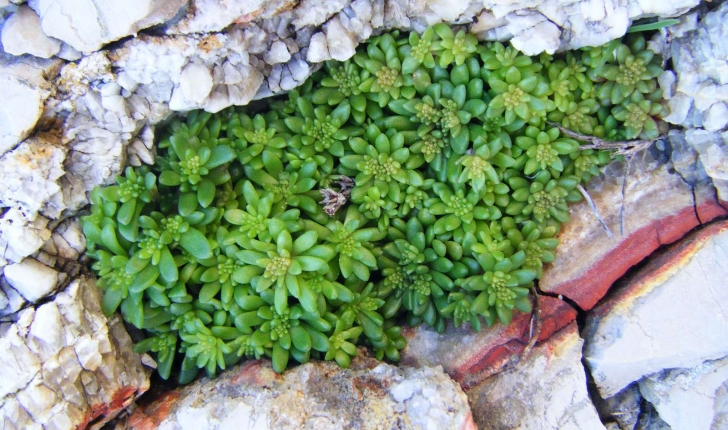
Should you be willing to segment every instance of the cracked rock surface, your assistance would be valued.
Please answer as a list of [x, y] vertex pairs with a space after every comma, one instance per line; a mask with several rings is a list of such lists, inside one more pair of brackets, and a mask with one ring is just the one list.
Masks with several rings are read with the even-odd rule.
[[205, 378], [184, 388], [163, 394], [159, 400], [148, 407], [140, 407], [126, 422], [127, 428], [142, 430], [155, 428], [173, 430], [246, 428], [265, 429], [297, 429], [301, 428], [326, 429], [358, 428], [365, 429], [398, 428], [427, 429], [475, 429], [467, 399], [460, 387], [438, 368], [398, 368], [358, 354], [352, 361], [350, 369], [342, 369], [336, 363], [312, 361], [289, 370], [280, 375], [273, 372], [269, 361], [257, 360], [245, 362], [222, 374], [214, 382]]
[[514, 368], [492, 376], [469, 390], [468, 394], [476, 424], [482, 429], [497, 429], [514, 428], [547, 430], [552, 429], [605, 429], [587, 392], [585, 371], [581, 364], [583, 339], [579, 337], [578, 329], [576, 323], [572, 323], [545, 342], [532, 350], [529, 356]]
[[725, 369], [725, 359], [728, 354], [728, 338], [725, 328], [728, 324], [728, 295], [725, 288], [725, 279], [728, 274], [728, 222], [722, 221], [703, 228], [654, 258], [619, 288], [614, 296], [593, 310], [587, 318], [583, 334], [587, 340], [584, 357], [603, 399], [613, 397], [634, 381], [638, 381], [640, 394], [654, 406], [662, 419], [674, 429], [705, 429], [720, 428], [725, 422], [725, 385], [728, 378]]
[[35, 308], [29, 308], [17, 313], [15, 321], [0, 323], [0, 350], [5, 351], [0, 357], [0, 427], [7, 429], [66, 429], [82, 427], [101, 416], [101, 425], [131, 403], [137, 396], [148, 389], [148, 371], [141, 366], [139, 357], [132, 352], [132, 343], [118, 315], [107, 321], [100, 308], [100, 291], [92, 281], [82, 277], [73, 281], [51, 301]]

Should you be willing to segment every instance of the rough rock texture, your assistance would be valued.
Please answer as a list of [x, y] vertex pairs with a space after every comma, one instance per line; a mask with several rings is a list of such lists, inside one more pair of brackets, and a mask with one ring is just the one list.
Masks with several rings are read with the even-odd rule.
[[53, 78], [62, 62], [55, 60], [41, 60], [30, 58], [25, 58], [18, 60], [12, 60], [0, 58], [0, 92], [3, 102], [0, 106], [0, 156], [12, 149], [20, 142], [31, 134], [43, 111], [43, 104], [50, 94], [51, 84], [49, 80]]
[[133, 402], [136, 397], [149, 388], [148, 372], [140, 365], [140, 357], [132, 352], [131, 341], [118, 316], [107, 321], [100, 310], [100, 291], [93, 283], [82, 277], [74, 281], [52, 301], [35, 308], [28, 308], [19, 313], [15, 322], [0, 323], [0, 349], [3, 353], [0, 357], [0, 427], [7, 429], [60, 429], [83, 428], [91, 421], [102, 424]]
[[467, 399], [461, 388], [439, 369], [427, 368], [398, 368], [373, 359], [359, 356], [353, 360], [350, 369], [342, 369], [332, 362], [313, 362], [291, 369], [280, 375], [275, 374], [267, 360], [248, 361], [223, 374], [213, 382], [205, 378], [185, 388], [163, 394], [157, 401], [136, 410], [127, 422], [128, 428], [141, 430], [154, 429], [230, 429], [234, 428], [277, 429], [296, 429], [300, 428], [325, 429], [357, 428], [368, 429], [393, 428], [428, 429], [475, 429]]
[[[570, 207], [570, 221], [565, 224], [559, 237], [560, 241], [556, 261], [547, 267], [538, 287], [545, 291], [563, 295], [573, 300], [584, 310], [590, 309], [604, 296], [611, 285], [631, 267], [641, 261], [662, 245], [676, 241], [697, 226], [728, 213], [716, 198], [714, 189], [709, 181], [705, 181], [694, 161], [690, 164], [685, 163], [681, 171], [676, 171], [674, 163], [666, 159], [664, 153], [654, 152], [635, 156], [631, 164], [615, 162], [608, 167], [603, 178], [594, 179], [585, 187], [591, 196], [601, 217], [609, 228], [613, 236], [604, 231], [587, 203], [583, 201]], [[673, 148], [673, 157], [689, 157], [677, 148]], [[693, 174], [696, 178], [690, 178], [686, 180], [686, 174]]]
[[[669, 107], [671, 112], [665, 119], [669, 122], [687, 127], [702, 127], [710, 131], [718, 131], [727, 127], [728, 121], [726, 114], [728, 99], [728, 47], [725, 43], [728, 32], [728, 4], [723, 3], [719, 8], [709, 13], [697, 24], [696, 29], [675, 40], [670, 48], [677, 81], [674, 85], [662, 85], [670, 91]], [[673, 81], [674, 77], [667, 81]]]
[[628, 385], [646, 375], [672, 368], [690, 368], [709, 360], [714, 360], [728, 355], [728, 292], [725, 288], [725, 280], [728, 275], [728, 222], [720, 222], [706, 227], [654, 258], [608, 300], [590, 312], [583, 334], [587, 340], [585, 358], [602, 398], [611, 397]]
[[61, 41], [48, 37], [43, 33], [38, 15], [28, 6], [22, 5], [18, 9], [6, 22], [2, 30], [2, 42], [5, 52], [14, 55], [30, 54], [42, 58], [49, 58], [59, 53], [61, 46]]
[[27, 301], [33, 303], [53, 292], [58, 284], [59, 278], [58, 272], [52, 268], [47, 266], [32, 258], [26, 258], [19, 263], [7, 265], [3, 270], [3, 274], [10, 285], [15, 290]]
[[707, 361], [693, 368], [668, 370], [647, 376], [639, 382], [640, 391], [647, 400], [652, 403], [662, 419], [673, 429], [693, 429], [697, 430], [722, 429], [728, 425], [728, 357], [713, 361]]
[[[442, 335], [430, 328], [421, 326], [404, 330], [409, 344], [402, 353], [402, 364], [413, 366], [442, 366], [444, 370], [464, 387], [467, 388], [492, 375], [514, 365], [531, 338], [535, 322], [530, 315], [517, 312], [509, 326], [498, 325], [475, 332], [467, 325], [455, 328], [450, 324]], [[541, 330], [537, 341], [542, 341], [570, 323], [576, 318], [576, 311], [563, 301], [548, 296], [540, 296], [540, 310]]]
[[121, 2], [110, 0], [38, 0], [32, 4], [40, 16], [43, 29], [47, 35], [64, 41], [78, 51], [87, 52], [98, 50], [106, 43], [134, 34], [139, 30], [163, 23], [176, 15], [182, 6], [186, 4], [186, 0], [132, 0]]
[[538, 429], [542, 430], [555, 429], [605, 429], [588, 395], [586, 376], [581, 363], [583, 341], [579, 336], [576, 323], [572, 323], [544, 342], [533, 349], [527, 359], [519, 363], [517, 367], [492, 376], [467, 391], [476, 424], [481, 429]]
[[31, 219], [37, 212], [47, 217], [58, 218], [64, 208], [62, 192], [58, 179], [65, 174], [63, 165], [67, 150], [60, 145], [55, 137], [50, 135], [38, 135], [26, 140], [14, 150], [6, 154], [0, 158], [0, 182], [4, 185], [0, 190], [0, 205], [18, 208]]

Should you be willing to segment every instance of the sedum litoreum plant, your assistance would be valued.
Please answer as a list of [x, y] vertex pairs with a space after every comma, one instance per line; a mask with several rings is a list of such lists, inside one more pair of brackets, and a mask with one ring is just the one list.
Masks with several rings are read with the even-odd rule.
[[333, 360], [347, 368], [359, 345], [369, 347], [377, 357], [397, 360], [406, 343], [399, 325], [425, 323], [442, 333], [448, 320], [480, 330], [483, 325], [508, 324], [516, 312], [531, 312], [531, 291], [556, 253], [560, 226], [569, 220], [568, 204], [582, 199], [577, 186], [596, 176], [612, 157], [605, 151], [587, 148], [560, 128], [609, 140], [656, 138], [662, 98], [655, 80], [662, 64], [639, 33], [600, 47], [530, 58], [507, 44], [478, 42], [473, 35], [439, 24], [419, 34], [394, 32], [371, 38], [348, 62], [328, 62], [303, 86], [255, 111], [232, 107], [218, 113], [192, 112], [184, 119], [174, 119], [161, 131], [156, 165], [126, 169], [113, 185], [92, 191], [90, 213], [81, 220], [99, 286], [104, 292], [102, 307], [107, 316], [119, 310], [126, 321], [147, 334], [135, 350], [154, 354], [160, 376], [188, 383], [202, 368], [210, 376], [243, 359], [269, 357], [278, 373], [290, 363], [315, 359]]

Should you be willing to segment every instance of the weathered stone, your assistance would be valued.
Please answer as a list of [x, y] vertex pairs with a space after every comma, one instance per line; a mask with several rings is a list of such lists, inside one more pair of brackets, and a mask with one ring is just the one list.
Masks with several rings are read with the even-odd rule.
[[311, 362], [289, 370], [280, 375], [274, 374], [267, 360], [248, 361], [222, 374], [214, 382], [205, 378], [184, 388], [165, 393], [155, 402], [137, 409], [128, 421], [129, 428], [140, 430], [155, 429], [218, 429], [239, 428], [274, 429], [314, 428], [318, 429], [361, 428], [369, 429], [398, 427], [409, 428], [432, 428], [475, 429], [466, 397], [458, 385], [447, 377], [441, 369], [425, 368], [398, 368], [367, 357], [359, 356], [352, 360], [351, 369], [343, 369], [333, 362]]
[[325, 26], [328, 51], [332, 58], [339, 61], [345, 61], [352, 57], [355, 53], [357, 43], [353, 35], [345, 28], [338, 16], [331, 19]]
[[724, 358], [714, 361], [707, 361], [691, 369], [671, 369], [647, 376], [639, 382], [640, 391], [647, 400], [654, 405], [662, 420], [675, 430], [683, 429], [706, 430], [725, 428], [725, 409], [723, 405], [728, 399], [726, 392], [728, 385], [728, 358]]
[[[674, 124], [678, 124], [688, 127], [692, 126], [705, 128], [712, 131], [724, 129], [727, 123], [720, 114], [725, 112], [725, 104], [728, 100], [728, 50], [724, 42], [728, 31], [728, 3], [721, 6], [706, 14], [694, 31], [686, 32], [681, 31], [671, 45], [671, 53], [677, 79], [675, 96], [669, 103], [671, 114], [664, 119]], [[702, 114], [702, 121], [692, 121], [688, 114], [692, 108]]]
[[49, 220], [41, 216], [36, 216], [34, 220], [30, 220], [19, 210], [12, 208], [3, 214], [0, 218], [0, 254], [5, 261], [0, 261], [0, 266], [4, 266], [8, 261], [17, 262], [39, 250], [43, 245], [51, 236], [51, 232], [47, 227]]
[[5, 352], [0, 356], [0, 427], [7, 429], [45, 428], [54, 429], [85, 428], [92, 420], [95, 426], [100, 426], [124, 409], [139, 395], [149, 388], [148, 372], [141, 366], [139, 355], [132, 352], [132, 343], [118, 315], [109, 320], [103, 316], [100, 306], [100, 290], [92, 283], [82, 278], [74, 281], [52, 301], [41, 306], [37, 309], [29, 308], [19, 313], [15, 323], [4, 323], [1, 328], [0, 349]]
[[476, 424], [481, 429], [502, 429], [509, 428], [532, 429], [604, 429], [596, 410], [588, 395], [585, 372], [581, 364], [581, 353], [583, 341], [579, 336], [576, 322], [571, 324], [532, 350], [529, 356], [516, 367], [490, 377], [467, 391]]
[[[501, 324], [475, 332], [467, 325], [456, 328], [449, 324], [443, 334], [439, 334], [429, 327], [419, 326], [415, 328], [405, 328], [404, 333], [408, 340], [408, 345], [402, 353], [402, 364], [412, 366], [442, 366], [447, 373], [466, 388], [514, 364], [530, 339], [533, 329], [531, 315], [517, 312], [508, 327]], [[576, 318], [576, 311], [563, 301], [548, 296], [540, 296], [540, 311], [541, 329], [538, 340], [543, 341]]]
[[617, 423], [619, 428], [626, 429], [634, 429], [639, 421], [643, 399], [637, 383], [633, 383], [615, 395], [607, 399], [598, 399], [595, 405], [600, 413], [600, 416], [606, 417], [610, 416]]
[[49, 58], [57, 54], [61, 48], [61, 41], [46, 36], [41, 29], [40, 20], [37, 14], [28, 6], [22, 4], [18, 9], [6, 22], [2, 30], [2, 42], [5, 52], [15, 55], [31, 54], [38, 57]]
[[71, 1], [49, 0], [38, 0], [35, 8], [39, 15], [44, 32], [48, 35], [61, 40], [81, 52], [91, 52], [99, 49], [106, 43], [134, 34], [140, 30], [166, 21], [175, 16], [180, 9], [187, 2], [183, 0], [136, 0], [122, 3], [111, 0], [77, 0]]
[[186, 16], [167, 30], [167, 33], [172, 34], [183, 33], [181, 34], [215, 32], [222, 30], [230, 25], [235, 21], [239, 19], [260, 14], [267, 3], [273, 3], [265, 0], [240, 1], [230, 0], [192, 0], [190, 2]]
[[641, 261], [662, 245], [675, 241], [700, 224], [726, 214], [726, 210], [717, 201], [710, 188], [701, 188], [703, 192], [694, 194], [692, 185], [686, 182], [671, 165], [645, 154], [633, 158], [629, 172], [626, 176], [627, 163], [614, 162], [608, 168], [603, 178], [595, 178], [585, 187], [591, 196], [601, 217], [614, 235], [610, 238], [597, 221], [585, 200], [570, 207], [570, 221], [564, 225], [559, 236], [560, 242], [555, 263], [546, 267], [539, 286], [542, 290], [566, 296], [573, 300], [584, 310], [590, 309], [604, 296], [611, 285], [631, 267]]
[[182, 71], [179, 78], [179, 87], [173, 92], [169, 107], [173, 110], [183, 110], [188, 107], [202, 107], [213, 86], [213, 79], [209, 70], [205, 65], [198, 63], [189, 63]]
[[668, 368], [689, 368], [708, 360], [720, 358], [728, 355], [728, 333], [724, 329], [728, 323], [728, 291], [723, 287], [728, 271], [728, 222], [721, 222], [704, 228], [652, 259], [607, 301], [596, 308], [589, 315], [584, 333], [586, 339], [585, 358], [600, 392], [604, 398], [612, 396], [629, 384], [646, 375]]
[[0, 156], [13, 148], [20, 142], [30, 135], [43, 111], [43, 103], [50, 94], [51, 86], [47, 79], [54, 77], [60, 65], [60, 61], [34, 59], [30, 57], [16, 60], [12, 62], [0, 61], [0, 98], [4, 101], [0, 106]]
[[290, 60], [291, 56], [285, 44], [280, 41], [275, 41], [271, 46], [268, 52], [264, 53], [264, 61], [269, 64], [273, 64], [284, 63]]
[[[707, 174], [715, 180], [728, 180], [728, 132], [718, 133], [698, 129], [696, 130], [687, 130], [684, 135], [686, 142], [693, 146], [698, 154]], [[722, 193], [720, 186], [718, 188], [720, 200], [728, 201], [728, 193]]]
[[63, 166], [66, 155], [66, 149], [59, 145], [57, 139], [47, 135], [39, 135], [25, 141], [14, 150], [0, 157], [0, 183], [4, 184], [0, 189], [0, 205], [18, 208], [31, 217], [39, 212], [47, 217], [57, 218], [65, 207], [59, 182], [59, 178], [65, 173]]
[[18, 291], [26, 300], [32, 303], [49, 294], [54, 290], [57, 285], [58, 279], [58, 272], [32, 258], [27, 258], [19, 263], [9, 265], [4, 268], [3, 274], [12, 287]]

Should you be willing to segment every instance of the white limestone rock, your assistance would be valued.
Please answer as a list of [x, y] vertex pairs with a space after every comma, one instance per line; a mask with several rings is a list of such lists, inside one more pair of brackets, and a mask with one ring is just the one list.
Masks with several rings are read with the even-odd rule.
[[[670, 100], [670, 115], [664, 119], [671, 123], [686, 126], [702, 126], [711, 131], [724, 130], [728, 123], [725, 117], [725, 103], [728, 103], [728, 49], [725, 43], [726, 35], [728, 35], [728, 4], [724, 3], [716, 9], [706, 14], [694, 31], [686, 32], [677, 30], [683, 37], [675, 38], [670, 47], [677, 80], [675, 97]], [[688, 114], [691, 106], [702, 115], [704, 124], [696, 123]]]
[[457, 0], [453, 1], [449, 0], [429, 0], [427, 3], [428, 8], [443, 21], [456, 21], [467, 9], [470, 3], [470, 0]]
[[709, 131], [719, 131], [725, 129], [728, 124], [728, 106], [726, 103], [728, 100], [725, 102], [719, 102], [712, 105], [705, 113], [703, 121], [703, 127]]
[[243, 17], [257, 14], [270, 1], [262, 0], [251, 0], [247, 1], [231, 0], [192, 0], [190, 2], [188, 15], [179, 22], [167, 29], [167, 34], [182, 34], [215, 32], [220, 31], [229, 26], [235, 21]]
[[47, 35], [63, 41], [77, 50], [86, 53], [100, 49], [104, 44], [134, 34], [140, 30], [165, 22], [175, 16], [183, 5], [187, 4], [185, 0], [132, 0], [121, 2], [110, 0], [38, 0], [35, 10], [39, 14], [43, 30]]
[[685, 136], [686, 141], [695, 148], [707, 173], [711, 178], [723, 180], [728, 180], [728, 131], [721, 133], [715, 133], [704, 130], [696, 129], [686, 131]]
[[2, 42], [5, 52], [17, 56], [25, 54], [29, 54], [43, 58], [49, 58], [57, 54], [61, 48], [61, 41], [47, 36], [42, 31], [38, 15], [29, 6], [23, 5], [6, 21], [2, 31]]
[[291, 56], [284, 42], [277, 41], [272, 44], [268, 51], [264, 55], [264, 61], [267, 63], [272, 65], [280, 63], [284, 63], [290, 60]]
[[[258, 429], [295, 429], [304, 428], [323, 429], [356, 428], [475, 429], [467, 399], [460, 387], [438, 368], [399, 368], [361, 355], [354, 358], [349, 369], [342, 369], [336, 363], [313, 361], [288, 370], [280, 375], [273, 373], [268, 360], [247, 361], [223, 373], [212, 381], [204, 378], [150, 404], [150, 408], [164, 410], [163, 415], [157, 415], [159, 429], [230, 429], [235, 428]], [[147, 411], [145, 407], [136, 409], [129, 422], [142, 421]]]
[[50, 94], [51, 86], [47, 79], [54, 77], [60, 65], [60, 61], [22, 58], [12, 62], [0, 61], [0, 98], [3, 102], [0, 106], [0, 156], [13, 148], [20, 142], [30, 135], [43, 111], [43, 104]]
[[0, 428], [12, 430], [34, 428], [59, 429], [82, 428], [92, 421], [100, 427], [149, 388], [148, 374], [141, 364], [140, 356], [132, 352], [132, 343], [117, 315], [110, 320], [103, 316], [100, 306], [100, 290], [92, 283], [82, 278], [73, 281], [63, 292], [57, 294], [52, 302], [46, 303], [37, 309], [29, 308], [20, 312], [14, 323], [4, 323], [0, 330], [0, 349], [4, 352], [0, 357]]
[[329, 53], [326, 35], [322, 32], [318, 32], [311, 37], [310, 44], [308, 48], [307, 61], [311, 63], [316, 63], [325, 61], [331, 59], [331, 54]]
[[581, 362], [583, 341], [579, 336], [577, 325], [572, 323], [532, 350], [528, 358], [518, 364], [515, 369], [507, 370], [490, 377], [467, 391], [474, 418], [480, 428], [559, 429], [604, 429], [596, 410], [589, 397], [585, 372]]
[[6, 154], [0, 158], [0, 181], [4, 186], [0, 188], [0, 205], [14, 207], [23, 211], [31, 221], [36, 213], [40, 213], [48, 217], [57, 218], [65, 207], [61, 190], [58, 180], [65, 173], [63, 164], [66, 157], [66, 149], [59, 145], [55, 139], [47, 135], [34, 137], [25, 141], [14, 150]]
[[31, 220], [19, 210], [15, 208], [11, 208], [0, 217], [0, 254], [3, 260], [13, 262], [19, 262], [24, 258], [38, 251], [51, 236], [51, 232], [47, 227], [49, 220], [42, 216], [36, 216], [35, 219]]
[[64, 60], [69, 61], [77, 61], [83, 57], [82, 53], [81, 53], [72, 47], [65, 43], [62, 43], [60, 49], [56, 54], [56, 56]]
[[53, 292], [57, 285], [58, 281], [58, 272], [52, 268], [45, 265], [32, 258], [26, 258], [19, 263], [9, 265], [4, 268], [3, 274], [11, 286], [16, 290], [29, 302], [33, 303]]
[[636, 275], [624, 289], [607, 302], [595, 308], [587, 319], [587, 325], [583, 333], [587, 340], [585, 358], [602, 398], [611, 397], [631, 383], [647, 375], [669, 368], [690, 368], [703, 362], [728, 355], [728, 292], [724, 287], [728, 269], [728, 225], [724, 223], [708, 227], [661, 256]]
[[170, 103], [170, 109], [177, 111], [191, 110], [189, 108], [199, 108], [203, 106], [213, 87], [213, 79], [209, 70], [205, 65], [195, 62], [187, 65], [180, 74], [178, 87], [174, 91]]
[[508, 20], [512, 28], [515, 22], [520, 22], [519, 26], [524, 29], [514, 34], [511, 42], [515, 48], [527, 55], [537, 55], [543, 52], [554, 55], [560, 44], [561, 31], [555, 24], [539, 13], [529, 13], [524, 15], [509, 16]]
[[294, 17], [292, 23], [297, 31], [307, 26], [318, 26], [325, 22], [346, 7], [350, 2], [350, 0], [334, 0], [323, 2], [315, 0], [304, 0], [298, 5], [294, 11]]
[[357, 42], [354, 35], [352, 35], [342, 23], [338, 15], [337, 15], [328, 22], [324, 27], [325, 29], [328, 51], [332, 58], [339, 61], [345, 61], [352, 57], [356, 51]]
[[674, 369], [656, 373], [643, 378], [639, 383], [640, 392], [648, 401], [652, 403], [662, 419], [674, 430], [716, 430], [724, 428], [728, 423], [723, 415], [725, 411], [723, 406], [728, 400], [726, 390], [728, 386], [728, 357], [718, 360], [705, 362], [693, 368], [687, 369]]

